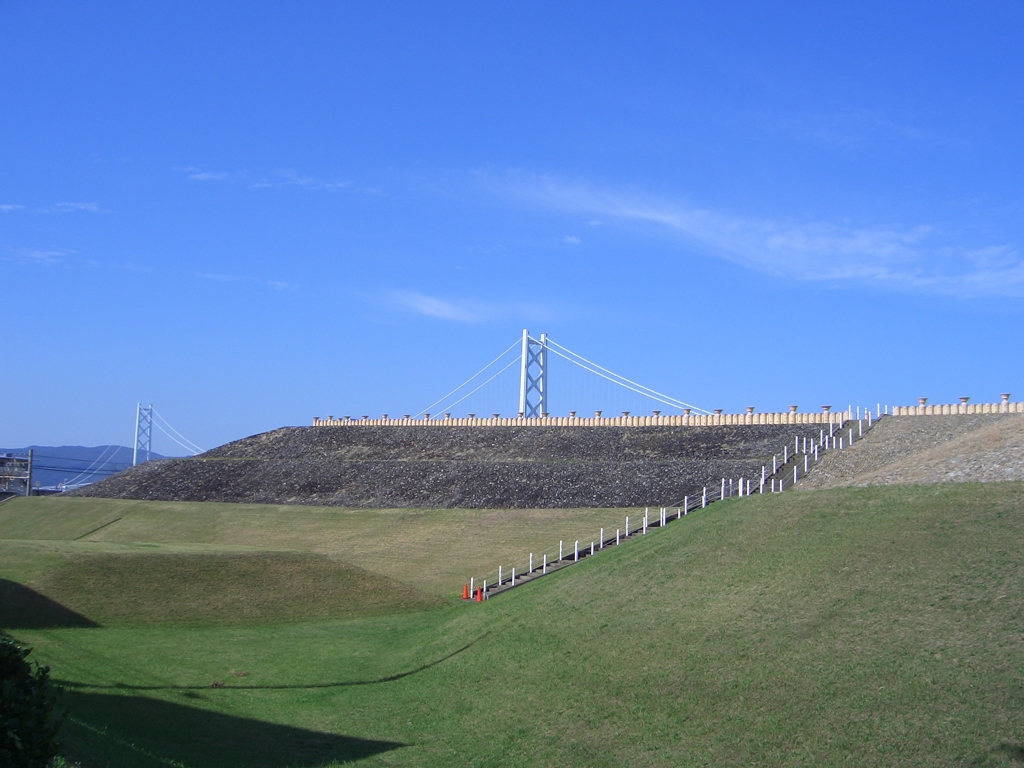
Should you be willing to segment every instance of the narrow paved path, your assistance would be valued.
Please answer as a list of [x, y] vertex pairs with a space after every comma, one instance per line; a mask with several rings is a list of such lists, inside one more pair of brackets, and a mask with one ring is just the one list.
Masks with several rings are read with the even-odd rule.
[[944, 482], [982, 482], [1024, 480], [1024, 414], [1001, 415], [937, 416], [887, 416], [882, 418], [862, 440], [843, 451], [830, 452], [801, 482], [797, 489], [821, 489], [844, 486], [860, 486], [894, 484], [926, 484]]

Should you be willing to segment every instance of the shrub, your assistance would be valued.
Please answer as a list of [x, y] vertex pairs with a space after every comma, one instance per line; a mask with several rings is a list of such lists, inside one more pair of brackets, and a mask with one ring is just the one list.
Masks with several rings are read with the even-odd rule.
[[60, 723], [54, 712], [56, 695], [49, 677], [49, 668], [27, 660], [31, 649], [23, 648], [11, 640], [0, 637], [0, 765], [12, 768], [43, 768], [51, 764], [57, 752], [57, 735]]

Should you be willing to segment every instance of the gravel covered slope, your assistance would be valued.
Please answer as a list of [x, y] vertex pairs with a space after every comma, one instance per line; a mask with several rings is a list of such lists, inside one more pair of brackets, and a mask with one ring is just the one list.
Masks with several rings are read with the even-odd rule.
[[162, 500], [308, 504], [355, 507], [522, 508], [649, 506], [671, 505], [727, 478], [759, 478], [761, 467], [795, 437], [818, 435], [819, 426], [579, 428], [449, 428], [401, 427], [284, 428], [227, 444], [195, 458], [149, 462], [76, 492], [81, 495]]
[[845, 450], [829, 453], [801, 482], [799, 488], [806, 490], [836, 487], [894, 484], [926, 484], [944, 482], [986, 482], [1004, 480], [1024, 480], [1024, 416], [1017, 414], [1001, 415], [939, 416], [887, 416], [880, 420], [863, 439]]

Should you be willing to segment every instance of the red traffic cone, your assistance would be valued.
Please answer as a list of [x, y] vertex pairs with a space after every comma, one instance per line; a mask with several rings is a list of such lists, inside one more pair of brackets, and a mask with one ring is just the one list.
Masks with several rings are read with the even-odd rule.
[[464, 600], [468, 600], [470, 597], [469, 590], [469, 586], [467, 582], [466, 584], [464, 584], [463, 596], [462, 596]]
[[477, 590], [476, 601], [478, 602], [482, 602], [483, 600], [483, 591], [482, 587], [478, 587]]

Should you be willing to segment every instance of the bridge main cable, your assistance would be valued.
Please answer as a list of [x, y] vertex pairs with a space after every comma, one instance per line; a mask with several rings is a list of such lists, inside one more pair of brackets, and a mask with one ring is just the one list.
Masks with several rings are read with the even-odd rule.
[[[548, 335], [546, 342], [550, 350], [564, 359], [592, 373], [632, 391], [678, 409], [688, 408], [708, 415], [712, 412], [656, 391], [629, 379], [599, 365], [570, 350], [554, 341]], [[565, 354], [558, 350], [563, 350]]]
[[[517, 339], [498, 356], [479, 371], [457, 387], [447, 394], [416, 414], [416, 418], [430, 411], [437, 405], [444, 402], [486, 371], [502, 359], [510, 351], [521, 342]], [[511, 363], [489, 379], [470, 393], [465, 396], [448, 407], [454, 406], [479, 389], [491, 381], [520, 359], [518, 355]]]

